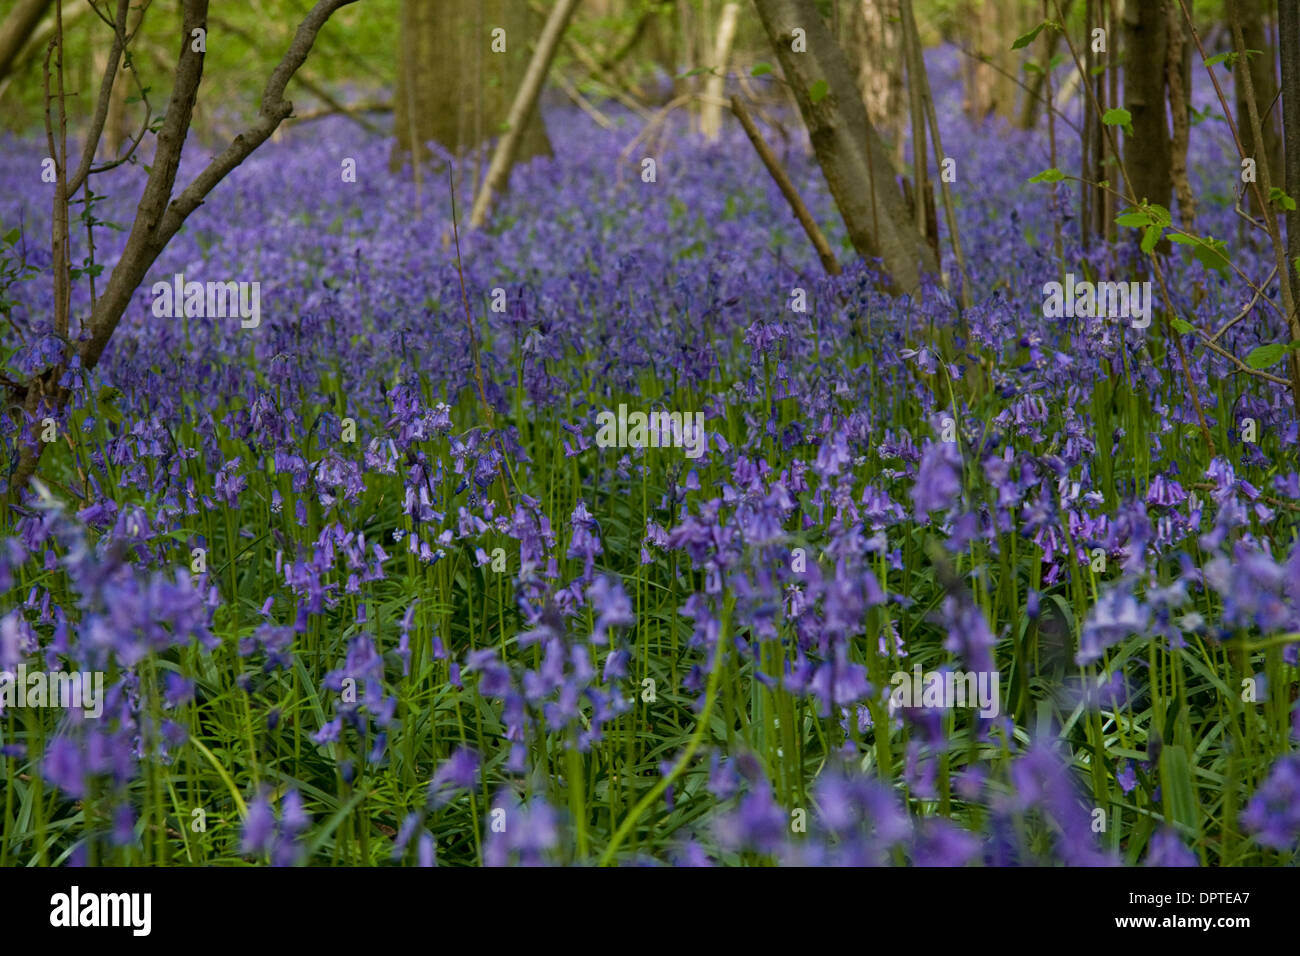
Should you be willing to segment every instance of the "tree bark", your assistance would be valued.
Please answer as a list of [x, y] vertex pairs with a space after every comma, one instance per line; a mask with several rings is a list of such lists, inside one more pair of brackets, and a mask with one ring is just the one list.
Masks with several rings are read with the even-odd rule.
[[[1282, 105], [1283, 110], [1285, 190], [1293, 198], [1300, 197], [1300, 11], [1295, 3], [1282, 0], [1278, 7], [1279, 49], [1281, 69]], [[1298, 274], [1294, 264], [1300, 256], [1300, 212], [1289, 210], [1286, 214], [1287, 267], [1291, 269], [1293, 278]]]
[[52, 3], [52, 0], [20, 0], [0, 27], [0, 79], [7, 75], [19, 53]]
[[[938, 270], [934, 253], [912, 223], [893, 178], [888, 152], [870, 123], [846, 56], [836, 43], [818, 13], [813, 0], [753, 0], [804, 119], [816, 155], [855, 249], [865, 257], [883, 259], [885, 270], [897, 287], [907, 292], [918, 288], [922, 272]], [[806, 52], [793, 52], [794, 30], [802, 29], [806, 38]], [[810, 91], [824, 84], [824, 94], [814, 103]]]
[[732, 1], [724, 6], [720, 19], [712, 66], [715, 71], [709, 78], [705, 90], [706, 98], [702, 108], [701, 129], [704, 135], [711, 140], [716, 140], [720, 134], [722, 101], [725, 91], [726, 74], [739, 17], [740, 3]]
[[1124, 51], [1124, 106], [1131, 114], [1132, 134], [1124, 137], [1124, 159], [1137, 201], [1147, 200], [1168, 207], [1172, 191], [1171, 166], [1171, 142], [1166, 113], [1167, 18], [1164, 0], [1157, 2], [1129, 2], [1124, 5], [1125, 46]]
[[494, 194], [504, 189], [516, 154], [524, 138], [528, 123], [536, 114], [536, 104], [546, 76], [568, 22], [579, 0], [558, 0], [549, 17], [508, 115], [505, 130], [495, 149], [487, 175], [473, 204], [470, 225], [477, 230], [484, 225]]
[[957, 9], [961, 32], [966, 36], [966, 47], [976, 58], [966, 57], [963, 66], [964, 110], [973, 121], [979, 122], [995, 114], [1014, 121], [1017, 90], [1015, 78], [1020, 70], [1019, 57], [1010, 50], [1011, 42], [1024, 31], [1025, 14], [1021, 3], [1008, 3], [1003, 0], [960, 0]]
[[[1102, 218], [1104, 205], [1103, 190], [1097, 185], [1105, 176], [1103, 171], [1101, 144], [1104, 138], [1099, 110], [1104, 108], [1105, 99], [1101, 75], [1093, 75], [1093, 71], [1100, 63], [1099, 54], [1093, 51], [1091, 31], [1100, 24], [1101, 17], [1097, 0], [1085, 0], [1084, 21], [1084, 65], [1087, 72], [1079, 81], [1090, 87], [1099, 108], [1093, 109], [1088, 101], [1088, 89], [1083, 89], [1081, 127], [1081, 164], [1084, 172], [1080, 186], [1080, 230], [1081, 244], [1084, 249], [1091, 248], [1093, 237], [1104, 232]], [[1046, 63], [1050, 64], [1053, 49], [1060, 34], [1055, 30], [1047, 30], [1052, 38]], [[1026, 105], [1032, 105], [1035, 101], [1031, 96]], [[1046, 74], [1039, 74], [1035, 79], [1040, 79]], [[1064, 9], [1068, 16], [1068, 3]]]
[[903, 165], [904, 123], [903, 40], [898, 0], [851, 0], [849, 13], [844, 16], [842, 26], [844, 49], [853, 67], [857, 86], [866, 108], [869, 121], [891, 147], [896, 168], [901, 169]]
[[[1278, 86], [1274, 66], [1275, 60], [1265, 27], [1264, 12], [1261, 0], [1230, 0], [1227, 13], [1240, 24], [1246, 48], [1263, 52], [1248, 58], [1250, 62], [1239, 62], [1234, 67], [1235, 114], [1246, 154], [1262, 166], [1267, 161], [1271, 181], [1277, 183], [1282, 180], [1283, 154], [1278, 125], [1279, 110], [1275, 100], [1278, 94]], [[1261, 120], [1263, 148], [1256, 144], [1252, 128], [1247, 120], [1248, 110], [1244, 84], [1241, 80], [1241, 70], [1248, 70]], [[1281, 6], [1286, 7], [1292, 0], [1282, 0]]]
[[1181, 9], [1173, 3], [1167, 5], [1167, 19], [1168, 41], [1166, 71], [1166, 80], [1172, 124], [1170, 175], [1178, 199], [1179, 217], [1184, 229], [1191, 230], [1195, 221], [1196, 199], [1188, 174], [1187, 158], [1190, 140], [1191, 64], [1190, 56], [1191, 44], [1186, 34]]
[[[522, 84], [530, 58], [529, 42], [533, 37], [528, 0], [485, 0], [474, 4], [458, 0], [403, 0], [400, 18], [395, 113], [396, 147], [391, 160], [396, 167], [413, 154], [420, 162], [429, 158], [428, 144], [433, 142], [458, 155], [501, 133], [514, 96]], [[552, 151], [539, 110], [535, 110], [525, 128], [515, 157], [520, 162]], [[493, 52], [493, 29], [505, 29], [505, 52]]]

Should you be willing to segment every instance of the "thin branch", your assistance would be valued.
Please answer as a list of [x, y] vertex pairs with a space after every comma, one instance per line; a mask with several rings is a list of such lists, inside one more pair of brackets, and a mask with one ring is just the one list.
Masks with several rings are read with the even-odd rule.
[[74, 197], [89, 175], [109, 111], [113, 88], [122, 56], [127, 44], [126, 24], [131, 0], [118, 0], [116, 20], [113, 25], [114, 37], [105, 68], [94, 113], [86, 136], [81, 159], [77, 169], [68, 182], [68, 197]]
[[742, 102], [737, 96], [733, 95], [730, 100], [730, 108], [737, 118], [771, 176], [778, 186], [817, 252], [825, 271], [830, 275], [841, 275], [841, 269], [824, 235], [810, 213], [784, 168], [768, 146]]
[[1246, 307], [1236, 316], [1223, 325], [1219, 330], [1209, 337], [1208, 341], [1215, 342], [1220, 338], [1231, 328], [1246, 317], [1252, 310], [1263, 294], [1263, 290], [1277, 274], [1277, 269], [1275, 265], [1269, 275], [1255, 292]]

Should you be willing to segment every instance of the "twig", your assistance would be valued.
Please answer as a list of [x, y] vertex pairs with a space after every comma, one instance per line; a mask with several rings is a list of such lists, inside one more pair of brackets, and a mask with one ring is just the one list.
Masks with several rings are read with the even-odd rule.
[[1029, 95], [1037, 98], [1063, 122], [1079, 135], [1080, 131], [1066, 115], [1056, 108], [1050, 98], [1043, 98], [1041, 93], [1036, 94], [1033, 90], [1016, 76], [998, 66], [987, 54], [974, 53], [963, 46], [955, 44], [956, 49], [964, 55], [988, 66], [1017, 85]]
[[1255, 292], [1248, 305], [1236, 316], [1225, 324], [1207, 340], [1211, 342], [1215, 342], [1232, 327], [1246, 317], [1252, 310], [1263, 294], [1263, 290], [1277, 274], [1277, 269], [1275, 265], [1269, 275]]
[[285, 122], [294, 123], [300, 123], [317, 120], [331, 116], [358, 113], [390, 113], [394, 111], [394, 103], [375, 101], [342, 106], [342, 108], [328, 107], [300, 112], [296, 110], [293, 116], [289, 117]]
[[831, 275], [841, 275], [841, 269], [824, 235], [811, 215], [785, 170], [765, 142], [741, 100], [733, 95], [730, 100], [730, 106], [769, 173], [778, 186], [813, 245], [826, 272]]
[[614, 123], [587, 100], [561, 72], [557, 70], [555, 76], [557, 84], [569, 97], [572, 102], [604, 129], [609, 130], [614, 128]]

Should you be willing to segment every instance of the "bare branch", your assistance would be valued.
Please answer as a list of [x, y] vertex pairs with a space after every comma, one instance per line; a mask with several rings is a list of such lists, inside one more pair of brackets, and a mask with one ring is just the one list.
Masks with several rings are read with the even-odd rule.
[[189, 39], [193, 29], [206, 28], [208, 0], [184, 0], [185, 19], [183, 43], [173, 92], [158, 139], [158, 150], [124, 254], [116, 267], [92, 320], [91, 338], [82, 348], [82, 366], [90, 369], [98, 362], [133, 292], [164, 247], [217, 184], [267, 140], [283, 120], [292, 114], [292, 103], [284, 99], [285, 88], [312, 50], [316, 35], [334, 12], [358, 0], [319, 0], [299, 26], [288, 49], [268, 80], [256, 121], [237, 136], [172, 200], [175, 179], [203, 68], [203, 54], [194, 52]]
[[765, 141], [739, 97], [733, 95], [730, 100], [730, 108], [739, 121], [769, 173], [778, 186], [817, 252], [825, 271], [830, 275], [841, 275], [840, 266], [824, 235], [799, 195], [788, 175]]
[[82, 156], [77, 170], [68, 180], [67, 193], [69, 198], [74, 197], [89, 175], [109, 111], [113, 89], [122, 56], [127, 41], [126, 26], [131, 0], [118, 0], [113, 42], [108, 57], [93, 117], [84, 143]]

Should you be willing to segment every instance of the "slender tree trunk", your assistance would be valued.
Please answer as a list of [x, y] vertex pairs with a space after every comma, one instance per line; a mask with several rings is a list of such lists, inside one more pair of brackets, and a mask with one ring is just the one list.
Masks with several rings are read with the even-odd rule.
[[[1081, 125], [1081, 145], [1083, 180], [1080, 184], [1080, 227], [1081, 245], [1085, 250], [1091, 247], [1093, 237], [1101, 231], [1102, 190], [1094, 184], [1104, 178], [1100, 165], [1100, 143], [1103, 137], [1100, 117], [1095, 109], [1091, 109], [1084, 89]], [[1093, 74], [1095, 68], [1107, 54], [1095, 52], [1091, 37], [1092, 30], [1099, 25], [1098, 0], [1086, 0], [1084, 18], [1084, 38], [1085, 47], [1084, 62], [1086, 74], [1080, 82], [1090, 84], [1100, 104], [1101, 77]], [[1048, 29], [1053, 47], [1059, 35], [1058, 31]]]
[[[870, 123], [846, 56], [835, 42], [812, 0], [753, 0], [803, 117], [816, 155], [855, 248], [863, 257], [883, 259], [885, 269], [896, 286], [909, 292], [918, 288], [922, 272], [936, 271], [935, 255], [908, 216], [902, 197], [895, 186], [887, 151]], [[806, 52], [793, 52], [796, 29], [806, 37]], [[810, 90], [822, 91], [826, 92], [814, 102]]]
[[839, 275], [842, 271], [825, 237], [802, 200], [784, 168], [766, 143], [740, 98], [733, 95], [730, 100], [732, 109], [766, 168], [778, 186], [817, 252], [824, 268], [829, 275]]
[[[902, 0], [900, 6], [903, 18], [908, 26], [909, 38], [913, 46], [913, 56], [916, 66], [914, 77], [920, 89], [922, 104], [928, 123], [928, 127], [937, 160], [941, 164], [945, 157], [938, 120], [926, 70], [911, 0]], [[939, 183], [949, 235], [949, 239], [961, 282], [960, 299], [963, 310], [970, 309], [973, 301], [964, 254], [957, 223], [951, 189], [941, 173]], [[942, 261], [938, 246], [937, 210], [935, 220], [929, 225], [937, 262]], [[963, 331], [967, 330], [965, 311], [959, 316]]]
[[[1045, 55], [1041, 63], [1042, 69], [1033, 73], [1029, 80], [1019, 124], [1022, 129], [1032, 129], [1036, 126], [1039, 111], [1044, 105], [1044, 96], [1043, 91], [1048, 69], [1055, 55], [1061, 34], [1055, 30], [1045, 30], [1040, 36], [1039, 42], [1045, 45]], [[1065, 0], [1064, 9], [1067, 17], [1073, 0]]]
[[1172, 126], [1171, 149], [1171, 178], [1178, 200], [1180, 221], [1185, 229], [1191, 230], [1195, 220], [1196, 198], [1189, 179], [1187, 163], [1190, 135], [1191, 63], [1190, 56], [1191, 42], [1186, 34], [1181, 7], [1171, 2], [1167, 7], [1168, 48], [1167, 52], [1166, 77]]
[[725, 92], [726, 74], [739, 19], [740, 4], [733, 0], [724, 6], [720, 18], [712, 65], [715, 72], [710, 76], [706, 86], [706, 100], [702, 107], [701, 128], [705, 136], [712, 140], [718, 139], [721, 127], [722, 98]]
[[0, 27], [0, 79], [7, 75], [20, 51], [37, 26], [51, 4], [53, 0], [19, 0]]
[[[1265, 27], [1263, 0], [1229, 0], [1228, 15], [1239, 22], [1247, 49], [1263, 51], [1258, 55], [1251, 56], [1248, 63], [1238, 63], [1234, 68], [1235, 111], [1245, 152], [1261, 165], [1267, 162], [1272, 183], [1282, 180], [1283, 155], [1279, 126], [1279, 106], [1275, 103], [1278, 87], [1274, 65], [1276, 61]], [[1249, 72], [1260, 115], [1264, 142], [1262, 150], [1256, 143], [1250, 125], [1246, 120], [1248, 113], [1244, 84], [1240, 80], [1240, 72], [1246, 68]], [[1294, 0], [1282, 0], [1281, 6], [1294, 5]]]
[[[1108, 54], [1111, 60], [1111, 67], [1105, 74], [1106, 96], [1098, 102], [1101, 109], [1112, 108], [1119, 104], [1120, 89], [1119, 70], [1114, 68], [1114, 62], [1119, 53], [1121, 27], [1120, 12], [1123, 0], [1105, 0], [1106, 27], [1108, 40]], [[1107, 243], [1112, 246], [1118, 241], [1118, 226], [1115, 220], [1117, 212], [1118, 198], [1113, 192], [1103, 192], [1104, 200], [1103, 220], [1105, 225]], [[1119, 145], [1115, 138], [1103, 136], [1103, 167], [1112, 183], [1118, 184], [1119, 178], [1111, 172], [1117, 172], [1120, 159], [1118, 151]]]
[[[534, 37], [527, 0], [485, 0], [473, 4], [458, 0], [402, 0], [395, 107], [396, 148], [392, 159], [396, 166], [413, 153], [421, 160], [429, 158], [427, 144], [435, 142], [453, 153], [461, 153], [502, 132], [513, 97], [521, 86], [530, 58], [529, 41]], [[534, 111], [518, 146], [516, 161], [552, 153], [539, 110]], [[504, 52], [493, 51], [493, 42], [506, 44]]]
[[[300, 23], [288, 48], [268, 79], [256, 118], [201, 170], [179, 194], [174, 190], [203, 72], [205, 53], [193, 49], [189, 36], [208, 25], [208, 0], [181, 0], [181, 43], [168, 104], [157, 130], [155, 155], [122, 254], [110, 274], [102, 295], [95, 300], [86, 331], [76, 350], [83, 369], [90, 370], [98, 364], [133, 296], [161, 252], [213, 189], [272, 135], [275, 130], [292, 112], [292, 103], [284, 99], [285, 88], [308, 56], [319, 32], [335, 11], [357, 0], [318, 0]], [[71, 392], [61, 382], [63, 368], [54, 367], [10, 393], [8, 406], [20, 405], [30, 415], [41, 409], [56, 412], [65, 406]], [[107, 69], [77, 169], [67, 179], [66, 197], [73, 200], [93, 172], [93, 160], [107, 115], [113, 78]], [[44, 451], [44, 442], [23, 443], [4, 489], [10, 505], [19, 500]], [[121, 49], [119, 36], [115, 36], [109, 62], [114, 68]], [[115, 23], [124, 26], [128, 12], [122, 0]], [[68, 166], [63, 162], [61, 175], [67, 176]]]
[[1124, 54], [1124, 106], [1131, 114], [1132, 135], [1124, 138], [1124, 159], [1137, 201], [1147, 200], [1168, 207], [1172, 191], [1170, 134], [1166, 117], [1166, 65], [1168, 36], [1165, 0], [1129, 3], [1124, 4], [1125, 43]]
[[471, 228], [480, 228], [486, 223], [487, 215], [495, 194], [504, 190], [515, 154], [521, 143], [530, 118], [535, 114], [537, 101], [547, 74], [567, 24], [579, 0], [556, 0], [507, 117], [506, 128], [494, 152], [485, 180], [475, 199], [471, 214]]
[[940, 258], [938, 243], [937, 219], [933, 193], [929, 180], [926, 120], [923, 92], [925, 88], [924, 65], [919, 35], [914, 35], [916, 24], [911, 10], [904, 11], [900, 6], [900, 21], [903, 28], [904, 59], [907, 70], [907, 84], [911, 129], [913, 181], [913, 216], [917, 229], [928, 241], [938, 262]]
[[[1300, 197], [1300, 11], [1295, 3], [1281, 0], [1278, 7], [1278, 24], [1284, 139], [1284, 188], [1291, 197]], [[1300, 271], [1294, 266], [1300, 255], [1300, 213], [1293, 209], [1286, 212], [1287, 265], [1294, 279]]]
[[895, 167], [901, 171], [903, 164], [905, 100], [903, 79], [904, 49], [898, 0], [849, 0], [848, 11], [842, 20], [843, 48], [853, 67], [857, 86], [866, 108], [869, 121], [892, 149]]

